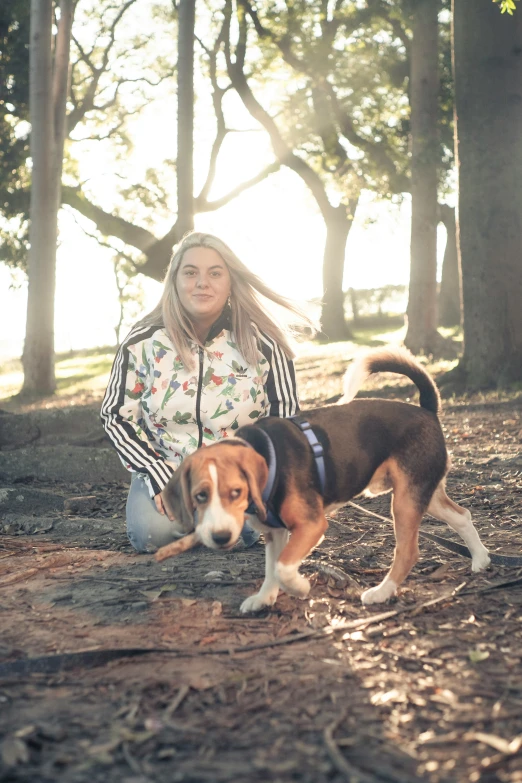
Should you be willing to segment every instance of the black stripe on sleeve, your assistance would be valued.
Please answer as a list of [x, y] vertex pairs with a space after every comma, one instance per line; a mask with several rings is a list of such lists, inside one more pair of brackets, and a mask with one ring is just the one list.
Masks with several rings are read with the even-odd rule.
[[[155, 332], [158, 327], [135, 327], [121, 345], [115, 358], [101, 409], [101, 418], [105, 430], [122, 460], [134, 470], [148, 475], [155, 495], [161, 491], [171, 477], [173, 470], [154, 450], [150, 444], [140, 438], [137, 432], [137, 425], [121, 415], [120, 411], [124, 403], [128, 372], [129, 356], [128, 346], [141, 343]], [[138, 419], [141, 406], [139, 399], [135, 401]]]
[[260, 333], [261, 349], [270, 366], [266, 387], [269, 403], [268, 415], [286, 418], [299, 412], [299, 404], [294, 362], [286, 356], [280, 345], [264, 333]]

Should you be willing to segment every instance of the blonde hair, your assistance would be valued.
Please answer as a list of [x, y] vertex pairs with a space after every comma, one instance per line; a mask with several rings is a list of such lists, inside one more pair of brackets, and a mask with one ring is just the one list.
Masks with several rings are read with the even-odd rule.
[[185, 252], [191, 248], [202, 247], [212, 249], [218, 253], [226, 265], [231, 279], [231, 293], [230, 298], [232, 329], [239, 349], [246, 362], [251, 365], [258, 361], [258, 329], [278, 344], [289, 359], [295, 356], [289, 342], [289, 330], [284, 329], [264, 310], [259, 294], [294, 315], [301, 324], [315, 333], [316, 329], [310, 318], [294, 303], [273, 291], [256, 275], [249, 270], [223, 241], [210, 234], [194, 232], [186, 235], [175, 248], [165, 277], [163, 294], [157, 306], [141, 321], [142, 325], [162, 325], [166, 330], [184, 365], [189, 368], [196, 366], [190, 343], [195, 343], [204, 348], [196, 333], [188, 314], [179, 300], [176, 283], [177, 273]]

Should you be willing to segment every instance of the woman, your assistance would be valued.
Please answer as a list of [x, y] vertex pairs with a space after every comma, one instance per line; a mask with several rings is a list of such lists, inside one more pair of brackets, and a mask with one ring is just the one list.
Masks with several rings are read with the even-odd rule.
[[[257, 295], [261, 295], [281, 306], [309, 325], [309, 319], [288, 301], [271, 290], [241, 262], [225, 243], [212, 235], [194, 232], [186, 236], [175, 250], [166, 275], [161, 300], [154, 310], [133, 328], [116, 355], [101, 412], [104, 427], [124, 464], [133, 473], [127, 504], [127, 532], [132, 545], [140, 552], [151, 552], [183, 534], [180, 527], [166, 515], [161, 493], [172, 474], [185, 457], [200, 447], [232, 435], [241, 426], [267, 415], [289, 417], [299, 411], [292, 351], [284, 332], [265, 311]], [[259, 535], [246, 525], [242, 538], [247, 547], [255, 542]]]

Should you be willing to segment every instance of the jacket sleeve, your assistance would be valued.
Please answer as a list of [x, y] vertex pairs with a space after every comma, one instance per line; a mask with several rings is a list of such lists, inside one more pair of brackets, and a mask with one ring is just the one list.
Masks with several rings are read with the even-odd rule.
[[259, 332], [260, 346], [262, 352], [269, 364], [269, 372], [266, 384], [266, 388], [268, 399], [268, 410], [267, 415], [285, 418], [295, 415], [300, 411], [294, 362], [286, 356], [279, 344], [262, 332]]
[[141, 427], [142, 411], [141, 399], [147, 388], [148, 379], [140, 358], [144, 345], [143, 340], [149, 336], [152, 327], [137, 327], [129, 334], [120, 347], [114, 361], [101, 409], [101, 417], [104, 428], [125, 467], [130, 470], [142, 473], [147, 476], [152, 497], [160, 492], [173, 474], [173, 470], [155, 450]]

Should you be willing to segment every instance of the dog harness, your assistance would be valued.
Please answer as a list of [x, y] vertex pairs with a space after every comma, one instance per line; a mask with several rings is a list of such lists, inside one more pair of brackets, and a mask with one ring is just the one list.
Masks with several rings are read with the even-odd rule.
[[[272, 441], [268, 434], [261, 427], [259, 429], [266, 441], [269, 453], [268, 466], [268, 479], [262, 494], [262, 498], [266, 511], [266, 519], [263, 524], [273, 528], [284, 528], [286, 526], [279, 516], [273, 512], [270, 508], [277, 472], [277, 461], [275, 449]], [[297, 426], [307, 438], [314, 456], [322, 492], [324, 492], [326, 478], [324, 460], [324, 451], [322, 446], [318, 440], [309, 422], [297, 416], [294, 416], [287, 419]], [[258, 510], [252, 501], [246, 511], [249, 514], [256, 514]]]

